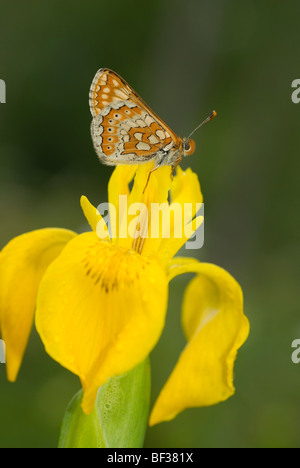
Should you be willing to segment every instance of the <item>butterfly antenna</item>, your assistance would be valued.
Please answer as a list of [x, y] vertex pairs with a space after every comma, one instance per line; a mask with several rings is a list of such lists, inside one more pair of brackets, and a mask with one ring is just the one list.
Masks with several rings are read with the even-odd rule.
[[217, 112], [216, 111], [212, 111], [210, 115], [199, 125], [194, 129], [188, 137], [189, 138], [200, 128], [204, 126], [204, 125], [208, 123], [212, 120], [217, 116]]

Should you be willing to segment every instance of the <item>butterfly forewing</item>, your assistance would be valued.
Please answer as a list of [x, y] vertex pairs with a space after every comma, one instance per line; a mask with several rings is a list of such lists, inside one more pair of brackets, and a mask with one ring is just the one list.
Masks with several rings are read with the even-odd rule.
[[108, 69], [101, 69], [97, 73], [93, 81], [90, 92], [90, 106], [93, 119], [91, 128], [94, 145], [97, 153], [102, 162], [110, 165], [123, 164], [134, 164], [156, 158], [159, 153], [164, 154], [170, 151], [177, 152], [181, 141], [174, 133], [149, 107], [137, 94], [120, 76]]
[[128, 100], [130, 96], [130, 88], [118, 75], [111, 71], [107, 69], [100, 69], [96, 74], [93, 80], [90, 90], [90, 109], [93, 116], [94, 117], [101, 113], [104, 108], [109, 105], [113, 102], [117, 102], [121, 100]]

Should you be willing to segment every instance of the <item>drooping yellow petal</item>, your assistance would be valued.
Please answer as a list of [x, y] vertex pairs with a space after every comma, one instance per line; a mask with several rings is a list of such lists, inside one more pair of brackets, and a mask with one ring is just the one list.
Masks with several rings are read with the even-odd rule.
[[17, 237], [10, 241], [0, 253], [0, 325], [2, 338], [5, 342], [6, 348], [7, 375], [9, 380], [13, 381], [16, 379], [31, 329], [33, 321], [38, 286], [47, 267], [60, 253], [65, 246], [76, 234], [70, 231], [62, 229], [41, 229]]
[[147, 357], [159, 338], [164, 325], [167, 302], [167, 279], [165, 270], [155, 258], [144, 258], [135, 252], [126, 250], [106, 241], [101, 241], [93, 232], [80, 235], [69, 244], [58, 258], [48, 269], [39, 288], [36, 316], [36, 325], [47, 351], [54, 359], [80, 377], [84, 390], [83, 409], [88, 414], [92, 409], [97, 390], [108, 378], [125, 373]]
[[243, 298], [241, 288], [231, 275], [216, 265], [196, 263], [192, 261], [189, 265], [186, 259], [181, 262], [175, 259], [170, 277], [187, 272], [194, 272], [198, 274], [190, 283], [185, 294], [182, 317], [183, 326], [188, 342], [167, 382], [161, 392], [156, 402], [150, 418], [150, 425], [172, 419], [185, 408], [211, 405], [226, 400], [234, 393], [233, 376], [233, 367], [237, 351], [247, 338], [249, 330], [249, 323], [243, 312]]
[[93, 231], [95, 231], [100, 239], [110, 239], [108, 228], [104, 220], [99, 212], [89, 201], [86, 196], [82, 196], [80, 200], [81, 206], [85, 216], [91, 227]]

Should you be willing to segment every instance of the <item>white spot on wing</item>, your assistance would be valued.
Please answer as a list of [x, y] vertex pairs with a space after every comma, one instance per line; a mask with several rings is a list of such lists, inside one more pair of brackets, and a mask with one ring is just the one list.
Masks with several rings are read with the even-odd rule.
[[122, 123], [121, 126], [121, 132], [119, 133], [123, 134], [128, 133], [131, 127], [131, 126], [124, 123]]
[[140, 132], [136, 132], [135, 134], [134, 132], [134, 136], [137, 140], [141, 141], [143, 136], [144, 135]]
[[108, 104], [107, 102], [107, 107], [105, 107], [105, 108], [101, 110], [101, 115], [104, 116], [108, 115], [111, 109], [111, 108]]
[[124, 128], [128, 128], [128, 130], [131, 128], [135, 128], [140, 126], [133, 120], [129, 120], [129, 124], [125, 125], [127, 124], [125, 124]]
[[155, 132], [157, 136], [160, 140], [164, 140], [165, 138], [165, 134], [162, 130], [158, 130]]
[[145, 121], [139, 118], [139, 119], [136, 120], [136, 122], [139, 126], [143, 128], [147, 126], [146, 125]]
[[129, 99], [128, 98], [127, 94], [125, 94], [122, 90], [118, 89], [116, 89], [115, 91], [114, 89], [114, 94], [119, 98], [123, 100]]
[[172, 142], [165, 146], [164, 149], [165, 151], [169, 151], [173, 146], [173, 140]]
[[112, 108], [118, 110], [116, 109], [120, 109], [120, 108], [125, 106], [126, 105], [125, 102], [116, 98], [114, 98], [114, 102], [111, 103]]
[[148, 144], [144, 142], [140, 142], [136, 144], [136, 148], [139, 150], [148, 151], [151, 149], [151, 146]]
[[116, 96], [113, 96], [112, 99], [113, 102], [119, 102], [120, 100], [120, 98]]
[[129, 100], [127, 101], [126, 102], [126, 106], [130, 108], [136, 107], [136, 104], [133, 102]]
[[149, 126], [156, 121], [149, 115], [148, 114], [145, 118], [145, 122], [147, 126]]
[[154, 135], [150, 135], [148, 138], [148, 139], [151, 144], [155, 144], [159, 143], [159, 141]]

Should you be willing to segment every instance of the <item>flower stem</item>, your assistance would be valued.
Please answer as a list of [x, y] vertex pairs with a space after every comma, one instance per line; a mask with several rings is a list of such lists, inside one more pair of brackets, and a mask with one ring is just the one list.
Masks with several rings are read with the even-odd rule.
[[67, 408], [62, 425], [58, 448], [139, 448], [143, 447], [149, 412], [151, 379], [150, 374], [150, 360], [148, 358], [126, 374], [108, 380], [106, 384], [99, 388], [95, 405], [91, 414], [87, 415], [81, 410], [82, 390], [75, 395]]

